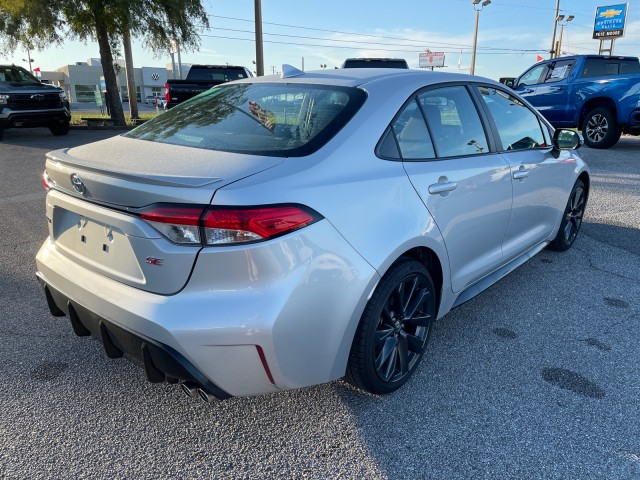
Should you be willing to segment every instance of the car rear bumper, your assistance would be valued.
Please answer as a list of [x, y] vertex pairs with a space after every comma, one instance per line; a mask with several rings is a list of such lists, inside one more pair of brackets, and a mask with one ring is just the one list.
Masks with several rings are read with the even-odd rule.
[[66, 315], [69, 319], [74, 333], [79, 336], [94, 335], [102, 341], [106, 353], [109, 358], [119, 358], [126, 354], [136, 359], [143, 365], [147, 380], [153, 383], [166, 382], [170, 383], [189, 382], [195, 384], [218, 399], [223, 400], [231, 396], [215, 385], [208, 379], [187, 359], [177, 351], [169, 346], [146, 337], [130, 332], [99, 316], [68, 298], [47, 283], [39, 276], [40, 282], [44, 289], [49, 309], [54, 316]]
[[123, 352], [141, 360], [150, 381], [188, 382], [196, 384], [218, 397], [255, 395], [327, 382], [343, 376], [354, 332], [369, 295], [378, 280], [378, 273], [357, 254], [326, 220], [284, 237], [252, 246], [203, 249], [185, 288], [175, 295], [161, 295], [143, 291], [92, 272], [69, 259], [48, 238], [37, 255], [38, 277], [46, 289], [52, 313], [68, 315], [76, 332], [88, 334], [83, 329], [102, 339], [107, 355], [116, 356]]

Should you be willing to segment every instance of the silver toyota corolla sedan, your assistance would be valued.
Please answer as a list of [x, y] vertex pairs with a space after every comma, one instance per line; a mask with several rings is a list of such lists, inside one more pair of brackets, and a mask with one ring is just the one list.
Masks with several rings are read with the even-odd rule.
[[282, 77], [261, 77], [220, 85], [123, 135], [83, 146], [48, 153], [44, 178], [49, 236], [37, 255], [38, 274], [53, 316], [67, 316], [76, 335], [100, 337], [108, 357], [137, 357], [151, 382], [179, 383], [187, 394], [208, 400], [281, 391], [345, 378], [358, 387], [374, 393], [392, 392], [407, 381], [423, 358], [433, 322], [497, 281], [546, 247], [565, 251], [576, 239], [586, 206], [590, 182], [588, 168], [574, 150], [583, 143], [577, 132], [554, 129], [533, 109], [505, 86], [484, 78], [447, 73], [386, 69], [360, 69], [302, 72], [285, 65]]

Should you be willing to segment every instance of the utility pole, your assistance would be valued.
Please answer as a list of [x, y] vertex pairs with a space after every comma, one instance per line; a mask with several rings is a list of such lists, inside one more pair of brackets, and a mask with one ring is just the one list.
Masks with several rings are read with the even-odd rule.
[[255, 32], [256, 54], [256, 72], [257, 76], [264, 76], [264, 69], [263, 46], [262, 22], [261, 5], [261, 0], [254, 0], [255, 10]]
[[480, 4], [481, 0], [472, 0], [473, 6], [476, 12], [476, 16], [474, 33], [474, 37], [470, 70], [470, 74], [473, 75], [475, 71], [476, 50], [477, 46], [477, 39], [479, 20], [479, 15], [483, 8], [491, 4], [491, 0], [485, 0]]
[[557, 0], [555, 13], [554, 18], [554, 23], [552, 39], [550, 51], [550, 59], [554, 59], [554, 53], [556, 50], [556, 41], [557, 23], [557, 19], [559, 15], [560, 0]]

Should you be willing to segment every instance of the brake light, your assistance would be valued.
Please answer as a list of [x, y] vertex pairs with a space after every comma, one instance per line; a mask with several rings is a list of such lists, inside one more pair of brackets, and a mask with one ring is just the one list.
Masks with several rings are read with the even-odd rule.
[[267, 240], [307, 226], [322, 218], [317, 212], [300, 205], [274, 205], [254, 207], [236, 207], [238, 208], [168, 205], [155, 205], [140, 213], [140, 217], [150, 224], [172, 242], [182, 244], [217, 246], [239, 244]]
[[47, 191], [54, 187], [54, 183], [49, 176], [48, 173], [45, 169], [41, 177], [41, 182], [43, 186]]
[[161, 206], [152, 207], [141, 213], [140, 217], [149, 223], [172, 242], [180, 244], [189, 244], [196, 245], [201, 244], [199, 221], [203, 212], [203, 207]]
[[204, 237], [206, 245], [220, 245], [244, 243], [270, 239], [298, 229], [311, 224], [321, 218], [318, 214], [302, 206], [288, 205], [280, 205], [276, 206], [243, 208], [210, 208], [203, 219]]

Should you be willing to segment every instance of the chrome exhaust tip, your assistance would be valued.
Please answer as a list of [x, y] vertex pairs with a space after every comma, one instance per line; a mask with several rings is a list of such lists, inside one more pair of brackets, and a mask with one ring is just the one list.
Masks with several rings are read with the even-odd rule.
[[215, 396], [201, 388], [198, 388], [197, 391], [198, 395], [206, 402], [211, 403], [218, 400]]
[[198, 390], [198, 386], [195, 384], [188, 382], [184, 382], [186, 383], [181, 383], [180, 386], [183, 392], [189, 397], [193, 398], [197, 397], [199, 393]]

